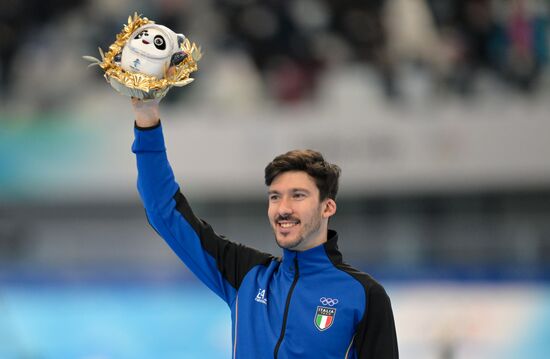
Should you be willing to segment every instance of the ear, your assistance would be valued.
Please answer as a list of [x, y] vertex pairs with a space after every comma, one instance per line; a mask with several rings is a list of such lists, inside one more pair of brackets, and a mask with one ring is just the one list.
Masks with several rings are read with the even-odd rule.
[[177, 34], [177, 45], [178, 49], [182, 47], [181, 46], [183, 43], [185, 39], [185, 36], [182, 34]]
[[330, 218], [332, 216], [336, 213], [337, 207], [336, 202], [332, 199], [329, 198], [324, 201], [322, 217], [326, 219]]
[[179, 64], [188, 56], [182, 51], [178, 52], [177, 52], [172, 55], [170, 63], [170, 66], [174, 66]]

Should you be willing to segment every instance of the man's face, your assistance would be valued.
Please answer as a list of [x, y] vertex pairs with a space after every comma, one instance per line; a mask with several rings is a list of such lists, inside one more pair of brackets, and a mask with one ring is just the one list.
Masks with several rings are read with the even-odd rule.
[[326, 207], [328, 202], [333, 200], [329, 199], [320, 202], [319, 191], [312, 177], [302, 171], [288, 171], [277, 176], [270, 185], [268, 194], [269, 198], [268, 216], [276, 238], [277, 243], [280, 247], [293, 250], [306, 250], [322, 243], [326, 236], [326, 229], [328, 218], [332, 214], [327, 214]]

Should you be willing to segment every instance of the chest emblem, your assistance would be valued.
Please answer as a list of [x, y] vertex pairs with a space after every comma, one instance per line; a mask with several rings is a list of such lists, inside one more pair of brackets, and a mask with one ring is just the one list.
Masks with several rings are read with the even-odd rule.
[[314, 320], [315, 325], [318, 330], [323, 331], [329, 329], [332, 325], [334, 321], [336, 312], [336, 308], [330, 308], [338, 303], [338, 299], [334, 299], [322, 297], [321, 299], [321, 303], [324, 306], [317, 306], [317, 308]]
[[267, 300], [266, 296], [265, 289], [259, 288], [258, 292], [255, 298], [255, 301], [260, 303], [263, 304], [267, 304]]

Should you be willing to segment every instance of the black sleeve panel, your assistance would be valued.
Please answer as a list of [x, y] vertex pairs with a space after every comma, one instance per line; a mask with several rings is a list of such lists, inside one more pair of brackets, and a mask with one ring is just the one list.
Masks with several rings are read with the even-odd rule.
[[238, 243], [231, 242], [224, 237], [215, 233], [211, 226], [194, 215], [192, 210], [183, 194], [178, 190], [174, 197], [176, 204], [176, 208], [191, 226], [197, 234], [205, 251], [213, 257], [221, 274], [234, 288], [238, 290], [242, 281], [245, 276], [254, 266], [261, 265], [268, 265], [275, 258], [271, 255], [243, 245]]
[[398, 347], [394, 319], [390, 299], [382, 286], [369, 275], [354, 268], [343, 262], [341, 254], [337, 249], [336, 243], [329, 240], [326, 246], [327, 254], [336, 268], [343, 271], [351, 276], [361, 284], [365, 291], [365, 311], [363, 317], [357, 326], [354, 338], [354, 348], [359, 359], [398, 359]]
[[364, 317], [358, 326], [354, 345], [360, 359], [398, 359], [398, 346], [394, 318], [389, 297], [381, 285], [371, 279], [366, 284], [365, 288], [367, 296], [366, 312]]

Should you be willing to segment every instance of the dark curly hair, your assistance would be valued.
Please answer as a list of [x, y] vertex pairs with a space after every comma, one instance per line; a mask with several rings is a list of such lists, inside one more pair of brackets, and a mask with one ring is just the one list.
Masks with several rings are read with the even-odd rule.
[[339, 178], [341, 171], [340, 167], [325, 160], [320, 152], [308, 149], [306, 150], [293, 150], [274, 158], [265, 168], [265, 182], [266, 186], [270, 186], [273, 181], [279, 174], [290, 171], [303, 171], [313, 178], [320, 193], [320, 200], [322, 201], [328, 198], [335, 200], [337, 195]]

